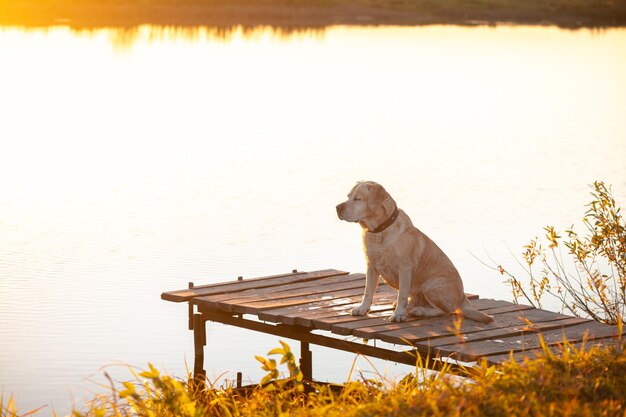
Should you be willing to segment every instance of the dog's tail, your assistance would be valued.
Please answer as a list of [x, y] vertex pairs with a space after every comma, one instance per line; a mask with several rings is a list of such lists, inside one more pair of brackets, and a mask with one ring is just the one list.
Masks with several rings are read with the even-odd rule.
[[494, 317], [473, 308], [470, 304], [468, 300], [466, 299], [461, 306], [462, 314], [469, 319], [484, 323], [489, 323], [494, 321]]

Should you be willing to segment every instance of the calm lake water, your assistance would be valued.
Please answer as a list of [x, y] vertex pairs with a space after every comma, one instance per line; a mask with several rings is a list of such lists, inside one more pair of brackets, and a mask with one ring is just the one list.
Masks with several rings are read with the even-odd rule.
[[[334, 209], [358, 179], [372, 179], [384, 184], [418, 227], [430, 235], [449, 255], [464, 277], [466, 289], [483, 297], [511, 299], [499, 275], [475, 260], [492, 258], [515, 269], [515, 254], [548, 223], [562, 229], [580, 221], [594, 179], [610, 183], [620, 204], [626, 206], [626, 30], [570, 31], [538, 27], [434, 27], [337, 28], [288, 34], [265, 30], [218, 33], [208, 30], [188, 31], [143, 27], [136, 31], [101, 30], [78, 32], [61, 27], [42, 30], [0, 29], [0, 390], [14, 395], [21, 411], [48, 404], [42, 414], [65, 413], [99, 390], [103, 365], [118, 381], [130, 377], [125, 364], [145, 367], [148, 361], [175, 375], [185, 376], [185, 362], [193, 364], [192, 335], [186, 328], [186, 306], [160, 301], [160, 292], [186, 287], [188, 281], [202, 283], [300, 270], [335, 268], [355, 272], [364, 271], [359, 227], [338, 220]], [[206, 366], [210, 376], [231, 379], [241, 370], [246, 381], [258, 381], [262, 373], [254, 357], [278, 345], [276, 338], [209, 323]], [[353, 355], [314, 349], [314, 377], [341, 382], [348, 377]], [[375, 362], [376, 371], [393, 377], [409, 368]], [[363, 372], [375, 372], [372, 364], [358, 361]]]

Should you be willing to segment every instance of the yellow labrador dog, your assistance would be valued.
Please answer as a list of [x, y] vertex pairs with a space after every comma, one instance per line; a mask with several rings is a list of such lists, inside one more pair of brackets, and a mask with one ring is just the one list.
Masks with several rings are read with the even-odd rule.
[[363, 229], [363, 242], [367, 265], [365, 293], [361, 304], [352, 310], [352, 315], [365, 315], [369, 311], [380, 275], [392, 287], [399, 291], [394, 312], [389, 320], [397, 322], [406, 321], [408, 315], [420, 317], [431, 317], [446, 314], [461, 314], [470, 319], [486, 323], [493, 321], [493, 317], [471, 307], [464, 293], [463, 283], [457, 270], [442, 250], [426, 235], [414, 227], [408, 215], [398, 208], [394, 200], [380, 184], [370, 181], [358, 182], [348, 195], [348, 200], [340, 204], [336, 208], [339, 219], [351, 222], [358, 222]]

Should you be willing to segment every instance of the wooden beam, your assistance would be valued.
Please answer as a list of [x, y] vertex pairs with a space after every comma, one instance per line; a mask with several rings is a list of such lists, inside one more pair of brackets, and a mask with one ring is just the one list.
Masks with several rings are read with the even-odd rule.
[[[222, 323], [291, 339], [306, 343], [322, 346], [365, 356], [372, 357], [412, 366], [416, 365], [418, 354], [425, 358], [429, 356], [430, 351], [418, 351], [418, 349], [410, 349], [403, 351], [399, 351], [381, 348], [365, 344], [352, 342], [339, 338], [310, 333], [311, 329], [299, 326], [293, 326], [281, 324], [269, 324], [254, 320], [242, 318], [216, 310], [199, 307], [206, 320]], [[453, 363], [446, 363], [436, 358], [430, 358], [428, 362], [429, 368], [436, 371], [445, 368], [452, 373], [467, 374], [467, 368]]]
[[175, 302], [186, 302], [196, 297], [214, 294], [223, 294], [236, 292], [254, 288], [262, 288], [291, 283], [317, 279], [337, 275], [346, 275], [349, 273], [332, 269], [309, 272], [294, 272], [285, 274], [241, 280], [196, 286], [192, 289], [181, 290], [165, 292], [160, 295], [163, 300]]

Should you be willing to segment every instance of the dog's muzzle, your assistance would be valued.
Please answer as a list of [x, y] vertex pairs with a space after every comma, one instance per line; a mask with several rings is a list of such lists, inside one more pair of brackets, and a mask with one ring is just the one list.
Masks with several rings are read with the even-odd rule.
[[342, 214], [345, 208], [345, 203], [342, 203], [336, 206], [336, 208], [337, 214], [339, 218], [339, 219], [344, 220], [342, 216]]

